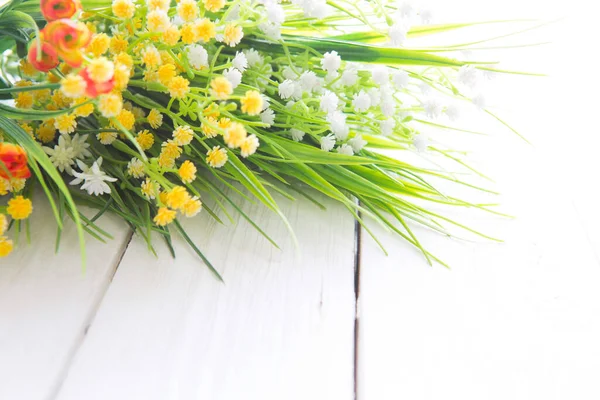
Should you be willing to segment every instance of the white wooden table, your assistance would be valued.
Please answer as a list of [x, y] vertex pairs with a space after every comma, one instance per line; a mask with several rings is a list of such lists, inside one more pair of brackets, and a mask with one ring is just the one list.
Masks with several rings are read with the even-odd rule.
[[[556, 27], [553, 46], [518, 51], [512, 55], [524, 69], [549, 72], [554, 77], [504, 79], [492, 85], [493, 105], [535, 144], [531, 147], [493, 123], [485, 125], [494, 136], [454, 135], [443, 140], [462, 142], [477, 149], [472, 162], [495, 179], [503, 210], [519, 217], [513, 220], [463, 211], [452, 215], [506, 240], [503, 244], [449, 240], [418, 229], [422, 242], [454, 268], [428, 267], [419, 253], [384, 230], [373, 227], [390, 253], [387, 258], [364, 231], [357, 235], [355, 223], [344, 209], [327, 200], [328, 212], [320, 211], [307, 201], [280, 202], [298, 237], [301, 251], [297, 253], [282, 223], [262, 207], [247, 204], [243, 207], [283, 248], [278, 251], [241, 220], [230, 226], [219, 225], [206, 214], [186, 224], [193, 237], [222, 273], [226, 283], [219, 283], [188, 248], [178, 240], [176, 260], [162, 247], [158, 259], [114, 217], [103, 218], [100, 225], [116, 237], [107, 245], [88, 239], [88, 266], [85, 274], [80, 270], [76, 237], [72, 226], [65, 232], [60, 253], [53, 255], [55, 229], [49, 210], [37, 201], [33, 223], [33, 244], [0, 261], [0, 398], [9, 400], [322, 399], [370, 400], [403, 399], [600, 399], [600, 387], [595, 383], [600, 372], [600, 219], [598, 185], [598, 105], [597, 54], [588, 55], [588, 67], [568, 63], [560, 54], [590, 50], [585, 37], [599, 37], [580, 0], [571, 3], [580, 15]], [[536, 14], [532, 3], [511, 1], [472, 11], [475, 18], [515, 15], [506, 4], [519, 5], [518, 11]], [[460, 10], [482, 3], [464, 0], [450, 3], [435, 2], [436, 13], [460, 20]]]

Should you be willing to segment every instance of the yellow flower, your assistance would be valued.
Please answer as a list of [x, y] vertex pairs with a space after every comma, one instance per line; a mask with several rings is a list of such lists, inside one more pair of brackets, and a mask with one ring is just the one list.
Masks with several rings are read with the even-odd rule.
[[192, 44], [198, 41], [199, 39], [198, 33], [197, 30], [193, 24], [188, 23], [183, 25], [180, 32], [182, 42], [185, 44]]
[[235, 47], [240, 42], [243, 37], [243, 32], [241, 27], [232, 23], [228, 23], [225, 27], [223, 38], [223, 42], [231, 47]]
[[196, 197], [192, 198], [186, 202], [180, 210], [185, 217], [192, 217], [199, 213], [201, 211], [202, 205], [201, 201]]
[[179, 209], [183, 207], [186, 202], [190, 200], [190, 196], [185, 187], [181, 186], [176, 186], [167, 193], [166, 202], [167, 206], [173, 209]]
[[112, 78], [114, 71], [114, 64], [110, 61], [104, 57], [100, 57], [92, 60], [88, 63], [87, 69], [90, 79], [97, 83], [102, 83], [106, 82]]
[[197, 37], [205, 42], [209, 42], [216, 35], [216, 31], [215, 24], [207, 18], [202, 18], [195, 23], [195, 28]]
[[203, 0], [204, 6], [207, 10], [212, 12], [216, 12], [223, 8], [225, 4], [225, 0]]
[[224, 77], [217, 77], [212, 80], [210, 84], [211, 88], [211, 95], [216, 98], [220, 100], [226, 100], [233, 91], [232, 86], [229, 80]]
[[41, 142], [46, 143], [51, 142], [55, 137], [56, 133], [56, 129], [54, 125], [54, 120], [47, 120], [43, 122], [45, 123], [40, 124], [36, 131], [36, 135]]
[[116, 35], [111, 38], [110, 39], [110, 45], [109, 47], [110, 53], [114, 55], [122, 53], [127, 51], [128, 43], [129, 42], [120, 35]]
[[92, 38], [86, 49], [87, 51], [91, 52], [94, 56], [98, 57], [105, 53], [109, 48], [111, 40], [104, 32], [99, 34], [95, 34]]
[[87, 85], [85, 81], [82, 77], [78, 75], [74, 75], [70, 74], [61, 80], [61, 85], [60, 89], [63, 94], [67, 97], [72, 98], [78, 98], [84, 95]]
[[85, 97], [81, 97], [77, 99], [72, 103], [72, 107], [77, 107], [73, 112], [74, 115], [82, 117], [86, 117], [90, 115], [94, 110], [94, 103], [89, 103], [82, 105], [84, 103], [89, 100], [89, 99]]
[[153, 68], [159, 66], [162, 62], [161, 56], [157, 49], [152, 45], [148, 45], [142, 52], [142, 60], [144, 64], [148, 67]]
[[154, 136], [147, 130], [143, 130], [138, 133], [138, 134], [136, 138], [137, 143], [139, 144], [142, 149], [143, 150], [147, 150], [149, 149], [153, 146], [154, 142]]
[[26, 123], [22, 123], [18, 125], [26, 132], [27, 134], [33, 138], [34, 138], [34, 134], [33, 127]]
[[156, 182], [152, 181], [148, 178], [146, 178], [146, 179], [141, 185], [141, 191], [144, 196], [145, 196], [149, 199], [154, 199], [157, 195], [159, 190], [159, 186]]
[[6, 195], [10, 190], [11, 189], [9, 180], [8, 180], [4, 178], [0, 177], [0, 196]]
[[231, 124], [231, 120], [229, 118], [226, 117], [220, 118], [218, 125], [224, 132], [227, 128], [229, 128]]
[[163, 191], [158, 194], [159, 200], [161, 204], [166, 204], [166, 202], [168, 194], [166, 191]]
[[14, 193], [16, 192], [20, 192], [24, 187], [26, 183], [26, 179], [20, 178], [14, 178], [10, 179], [10, 184], [11, 188], [10, 191]]
[[169, 46], [175, 46], [179, 40], [181, 36], [181, 34], [177, 26], [173, 25], [172, 25], [168, 28], [167, 28], [163, 34], [163, 41]]
[[160, 207], [158, 210], [157, 214], [154, 218], [153, 220], [156, 225], [161, 226], [165, 226], [172, 222], [175, 219], [176, 215], [176, 211], [168, 209], [167, 207]]
[[149, 32], [162, 32], [166, 31], [171, 24], [168, 16], [165, 11], [157, 9], [149, 12], [146, 17], [146, 25]]
[[132, 112], [136, 120], [137, 121], [146, 117], [145, 112], [142, 108], [133, 106], [130, 111]]
[[129, 82], [130, 75], [130, 71], [125, 65], [119, 64], [115, 66], [114, 75], [114, 88], [119, 91], [124, 90], [127, 86]]
[[145, 175], [144, 170], [144, 165], [140, 159], [134, 157], [131, 160], [127, 165], [127, 173], [135, 178], [141, 178]]
[[27, 109], [32, 108], [34, 101], [33, 95], [29, 92], [19, 92], [15, 100], [15, 106], [18, 108]]
[[185, 126], [180, 126], [175, 129], [173, 133], [173, 137], [176, 143], [181, 146], [187, 145], [192, 142], [193, 137], [193, 133], [192, 129], [188, 126], [187, 125]]
[[158, 161], [159, 166], [163, 168], [170, 169], [174, 167], [175, 165], [175, 158], [174, 158], [163, 152], [161, 152], [159, 156]]
[[257, 137], [253, 134], [254, 135], [247, 136], [242, 143], [240, 147], [240, 153], [243, 157], [247, 157], [255, 153], [259, 145], [259, 141]]
[[158, 128], [162, 125], [163, 119], [163, 115], [156, 109], [151, 109], [149, 113], [147, 118], [148, 122], [153, 129], [157, 129]]
[[104, 131], [97, 134], [97, 138], [100, 142], [101, 144], [105, 145], [109, 145], [113, 143], [116, 139], [117, 138], [117, 134], [116, 132], [108, 131]]
[[170, 0], [149, 0], [147, 1], [148, 9], [151, 10], [157, 10], [168, 11], [170, 6]]
[[205, 122], [202, 123], [201, 128], [206, 137], [211, 138], [215, 137], [218, 135], [218, 131], [212, 126], [218, 125], [216, 119], [213, 117], [208, 117]]
[[158, 78], [161, 83], [166, 86], [171, 80], [173, 78], [176, 76], [175, 66], [171, 64], [166, 64], [159, 67], [157, 74], [158, 72]]
[[219, 106], [215, 103], [213, 102], [207, 107], [203, 110], [203, 115], [209, 117], [213, 117], [217, 118], [220, 114], [219, 110]]
[[119, 63], [124, 65], [128, 68], [130, 69], [132, 68], [134, 63], [133, 60], [132, 56], [124, 52], [118, 54], [115, 58], [115, 63]]
[[62, 91], [58, 90], [56, 90], [52, 93], [51, 100], [51, 105], [55, 105], [56, 109], [68, 107], [70, 105], [71, 99], [70, 99], [63, 95]]
[[258, 115], [262, 110], [263, 100], [259, 92], [254, 90], [250, 90], [245, 93], [245, 95], [241, 100], [241, 110], [249, 115]]
[[176, 142], [172, 140], [167, 140], [161, 144], [161, 155], [163, 154], [171, 158], [176, 159], [180, 157], [182, 153], [182, 150]]
[[179, 17], [185, 22], [189, 22], [196, 19], [198, 15], [198, 9], [196, 3], [196, 1], [192, 0], [180, 0], [176, 8]]
[[123, 126], [126, 129], [130, 131], [134, 128], [135, 121], [135, 117], [131, 111], [123, 109], [116, 118]]
[[0, 235], [3, 235], [6, 231], [8, 228], [8, 221], [5, 215], [4, 214], [0, 214]]
[[197, 169], [195, 165], [190, 161], [186, 159], [181, 165], [178, 171], [178, 173], [183, 183], [189, 183], [196, 179], [196, 175]]
[[0, 236], [0, 257], [4, 257], [8, 255], [12, 252], [13, 248], [13, 242], [7, 238], [3, 236]]
[[114, 16], [124, 19], [131, 19], [135, 12], [135, 4], [130, 0], [114, 0], [112, 4], [112, 11]]
[[230, 127], [225, 130], [224, 136], [224, 140], [227, 145], [231, 148], [236, 148], [240, 147], [246, 138], [247, 134], [246, 130], [242, 124], [236, 122], [232, 122]]
[[36, 100], [40, 102], [45, 102], [50, 99], [51, 93], [50, 89], [42, 89], [40, 90], [36, 90], [31, 92], [34, 98], [34, 100]]
[[27, 76], [35, 76], [39, 73], [27, 59], [28, 58], [24, 58], [20, 60], [20, 68], [22, 73]]
[[171, 80], [167, 86], [171, 97], [179, 99], [186, 97], [190, 90], [189, 85], [189, 81], [183, 77], [177, 76]]
[[76, 116], [72, 114], [64, 114], [56, 117], [54, 127], [58, 129], [61, 134], [65, 134], [74, 132], [77, 125]]
[[8, 201], [8, 206], [6, 210], [11, 217], [16, 220], [20, 220], [28, 218], [31, 213], [33, 208], [31, 200], [29, 200], [20, 195], [15, 197]]
[[121, 97], [115, 94], [106, 94], [99, 96], [98, 109], [103, 116], [107, 118], [118, 116], [122, 109], [123, 105]]
[[219, 168], [223, 166], [227, 162], [228, 158], [226, 150], [215, 145], [212, 149], [207, 152], [207, 156], [206, 160], [209, 165], [214, 168]]

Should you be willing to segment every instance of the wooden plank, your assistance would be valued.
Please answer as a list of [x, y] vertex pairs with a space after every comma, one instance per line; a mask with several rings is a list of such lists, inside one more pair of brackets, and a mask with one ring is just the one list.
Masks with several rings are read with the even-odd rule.
[[105, 244], [90, 237], [87, 238], [87, 269], [84, 273], [81, 268], [77, 235], [72, 223], [66, 222], [59, 253], [55, 255], [56, 226], [52, 212], [40, 193], [34, 204], [34, 213], [31, 219], [32, 244], [22, 243], [14, 253], [0, 261], [0, 399], [39, 400], [52, 398], [81, 340], [110, 281], [129, 238], [128, 228], [114, 217], [104, 218], [97, 224], [113, 235], [114, 239]]
[[329, 210], [321, 211], [303, 198], [292, 203], [279, 198], [283, 211], [288, 217], [299, 239], [301, 255], [295, 251], [288, 232], [278, 217], [263, 207], [241, 201], [244, 210], [280, 244], [281, 250], [276, 249], [242, 219], [234, 226], [224, 226], [217, 223], [205, 213], [186, 224], [191, 236], [222, 273], [225, 283], [220, 283], [180, 240], [176, 240], [177, 257], [174, 261], [163, 247], [157, 259], [150, 255], [142, 240], [133, 240], [81, 349], [58, 396], [59, 400], [130, 399], [152, 400], [205, 398], [213, 400], [228, 399], [353, 399], [354, 293], [354, 237], [353, 220], [347, 211], [331, 201], [323, 200]]

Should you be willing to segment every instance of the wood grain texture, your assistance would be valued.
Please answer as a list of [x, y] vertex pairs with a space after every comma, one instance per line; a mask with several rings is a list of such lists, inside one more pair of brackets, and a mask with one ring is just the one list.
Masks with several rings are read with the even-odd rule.
[[321, 211], [302, 198], [294, 202], [278, 199], [300, 241], [301, 257], [295, 252], [288, 233], [277, 216], [264, 208], [244, 202], [244, 210], [270, 234], [283, 249], [277, 250], [242, 219], [234, 226], [218, 224], [205, 213], [185, 224], [191, 236], [222, 273], [225, 283], [220, 283], [180, 240], [176, 241], [177, 258], [173, 260], [164, 247], [157, 259], [150, 255], [143, 241], [134, 239], [127, 252], [81, 349], [58, 396], [58, 400], [131, 399], [157, 400], [172, 399], [246, 399], [353, 399], [354, 265], [354, 236], [353, 221], [348, 211], [325, 199], [328, 211]]
[[105, 244], [87, 236], [87, 270], [82, 272], [79, 245], [74, 224], [66, 222], [59, 253], [54, 255], [56, 228], [53, 214], [40, 193], [34, 202], [34, 213], [31, 219], [32, 245], [22, 243], [16, 251], [0, 261], [0, 399], [43, 400], [52, 398], [59, 382], [63, 379], [64, 372], [79, 344], [101, 298], [104, 294], [129, 237], [127, 226], [111, 216], [102, 219], [98, 225], [115, 236], [113, 240]]

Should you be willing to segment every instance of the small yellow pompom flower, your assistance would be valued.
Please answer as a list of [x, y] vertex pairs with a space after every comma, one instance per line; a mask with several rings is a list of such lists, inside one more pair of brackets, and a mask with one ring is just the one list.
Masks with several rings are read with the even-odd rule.
[[99, 34], [95, 34], [92, 38], [86, 49], [88, 51], [92, 53], [96, 57], [100, 56], [107, 52], [109, 48], [111, 40], [104, 32]]
[[181, 39], [184, 44], [192, 44], [198, 41], [199, 39], [198, 33], [196, 28], [195, 25], [191, 24], [192, 23], [187, 23], [182, 26], [180, 31]]
[[196, 179], [197, 168], [196, 167], [191, 161], [187, 160], [181, 164], [181, 165], [178, 171], [178, 173], [183, 183], [189, 183]]
[[33, 95], [29, 92], [19, 92], [15, 100], [15, 105], [17, 108], [26, 109], [32, 108], [34, 101]]
[[157, 10], [168, 11], [170, 6], [170, 0], [148, 0], [147, 3], [148, 8], [150, 11], [155, 10]]
[[170, 209], [166, 207], [160, 207], [158, 210], [157, 214], [154, 218], [153, 220], [156, 225], [161, 226], [165, 226], [172, 222], [175, 219], [176, 215], [176, 211]]
[[235, 24], [229, 23], [225, 27], [223, 38], [223, 42], [230, 46], [230, 47], [234, 47], [238, 45], [243, 37], [243, 31], [240, 26]]
[[223, 166], [227, 162], [228, 158], [227, 151], [219, 146], [215, 146], [207, 152], [207, 156], [206, 160], [209, 165], [214, 168], [219, 168]]
[[147, 130], [141, 130], [143, 131], [139, 132], [136, 138], [137, 143], [139, 144], [142, 149], [143, 150], [147, 150], [151, 148], [153, 146], [154, 142], [154, 136]]
[[162, 125], [163, 119], [163, 115], [156, 109], [151, 109], [149, 113], [147, 118], [148, 122], [153, 129], [157, 129], [158, 128]]
[[50, 89], [40, 89], [42, 90], [37, 90], [30, 92], [33, 94], [34, 100], [41, 102], [45, 102], [50, 99], [51, 93]]
[[185, 125], [186, 126], [180, 126], [175, 129], [173, 133], [173, 137], [176, 143], [180, 146], [188, 145], [192, 141], [193, 137], [193, 131], [189, 126]]
[[158, 163], [160, 167], [168, 169], [174, 168], [175, 164], [175, 158], [174, 158], [163, 152], [161, 152], [158, 158]]
[[119, 64], [115, 66], [114, 77], [114, 89], [120, 91], [124, 90], [127, 86], [129, 82], [130, 75], [130, 71], [125, 65]]
[[0, 235], [3, 235], [6, 231], [8, 228], [8, 221], [5, 215], [4, 214], [0, 214]]
[[144, 169], [144, 165], [142, 161], [137, 158], [133, 157], [127, 165], [127, 173], [137, 179], [144, 177], [145, 174]]
[[247, 136], [246, 130], [242, 124], [236, 122], [232, 122], [230, 127], [226, 129], [223, 137], [226, 144], [231, 148], [236, 148], [240, 147], [243, 143]]
[[210, 40], [216, 36], [216, 31], [215, 24], [207, 18], [203, 18], [195, 23], [195, 27], [196, 33], [198, 38], [205, 42], [209, 42]]
[[104, 57], [100, 57], [90, 61], [87, 67], [87, 70], [91, 80], [97, 83], [102, 83], [106, 82], [112, 78], [114, 71], [114, 65], [112, 61], [110, 61]]
[[144, 196], [145, 196], [149, 199], [155, 199], [159, 192], [159, 185], [155, 182], [149, 179], [149, 178], [145, 178], [147, 179], [141, 184], [141, 191]]
[[61, 80], [61, 85], [60, 89], [63, 94], [67, 97], [72, 98], [78, 98], [84, 95], [87, 85], [85, 81], [82, 77], [78, 75], [74, 75], [70, 74]]
[[218, 131], [213, 126], [217, 126], [217, 122], [215, 118], [213, 117], [208, 117], [205, 122], [202, 123], [201, 127], [202, 131], [206, 137], [211, 138], [215, 137], [218, 135]]
[[173, 25], [170, 26], [170, 27], [166, 29], [163, 33], [163, 39], [164, 43], [171, 47], [176, 45], [179, 40], [181, 36], [181, 34], [177, 26]]
[[33, 127], [27, 123], [22, 123], [18, 125], [30, 136], [30, 137], [35, 138], [34, 134]]
[[244, 97], [242, 97], [241, 101], [242, 107], [241, 105], [241, 110], [249, 115], [258, 115], [262, 110], [263, 100], [259, 92], [255, 90], [250, 90], [245, 93]]
[[172, 64], [165, 64], [161, 66], [160, 66], [157, 72], [158, 78], [160, 82], [161, 83], [166, 86], [171, 80], [173, 78], [177, 75], [175, 66]]
[[89, 100], [89, 99], [85, 97], [81, 97], [77, 99], [72, 103], [72, 107], [77, 107], [73, 112], [74, 115], [82, 117], [86, 117], [90, 115], [94, 110], [94, 103], [89, 103], [82, 105], [84, 103]]
[[113, 143], [116, 139], [117, 138], [117, 134], [116, 132], [108, 131], [104, 131], [97, 134], [97, 138], [100, 142], [101, 144], [105, 145], [109, 145]]
[[56, 129], [54, 125], [54, 119], [49, 124], [47, 119], [45, 122], [40, 125], [36, 131], [36, 135], [41, 142], [46, 143], [50, 142], [55, 139], [56, 133]]
[[180, 210], [185, 217], [192, 217], [196, 215], [201, 211], [202, 205], [201, 201], [196, 197], [192, 198], [186, 202]]
[[123, 109], [116, 118], [123, 126], [126, 129], [130, 131], [134, 128], [135, 122], [135, 117], [134, 115], [131, 111]]
[[223, 8], [225, 4], [225, 0], [203, 0], [204, 7], [209, 11], [213, 12], [217, 12]]
[[132, 56], [124, 52], [122, 52], [117, 55], [114, 59], [115, 63], [119, 63], [126, 66], [127, 68], [132, 69], [133, 67], [134, 62]]
[[13, 248], [13, 242], [7, 238], [3, 236], [0, 236], [0, 257], [4, 257], [9, 255], [12, 252]]
[[207, 107], [203, 110], [203, 115], [207, 117], [212, 117], [216, 118], [220, 116], [219, 106], [215, 103], [213, 102]]
[[16, 220], [22, 220], [28, 218], [32, 212], [32, 208], [33, 209], [31, 200], [29, 200], [20, 195], [15, 197], [8, 201], [8, 206], [6, 210], [11, 217]]
[[182, 150], [176, 142], [172, 140], [166, 140], [168, 141], [162, 143], [161, 146], [161, 155], [163, 154], [171, 158], [176, 159], [180, 157], [182, 153]]
[[107, 118], [118, 116], [122, 109], [123, 103], [121, 97], [115, 94], [111, 93], [109, 94], [104, 94], [99, 97], [98, 105], [98, 109], [103, 116]]
[[40, 73], [39, 72], [39, 71], [35, 69], [31, 63], [26, 59], [28, 58], [24, 58], [20, 60], [20, 69], [23, 74], [27, 76], [34, 76]]
[[116, 35], [110, 38], [110, 42], [109, 49], [111, 54], [116, 55], [127, 51], [128, 43], [129, 42], [120, 35]]
[[257, 149], [259, 146], [259, 141], [257, 137], [253, 134], [254, 135], [247, 136], [245, 140], [242, 143], [240, 147], [240, 154], [245, 158], [255, 153]]
[[163, 191], [158, 194], [158, 197], [161, 204], [166, 204], [168, 193], [165, 191]]
[[178, 99], [181, 99], [186, 97], [190, 90], [189, 85], [189, 81], [183, 77], [177, 76], [171, 80], [167, 86], [171, 97]]
[[199, 11], [195, 0], [180, 0], [176, 8], [178, 16], [184, 21], [188, 22], [192, 21], [196, 19], [198, 15], [198, 11]]
[[135, 12], [135, 3], [131, 0], [114, 0], [112, 4], [112, 9], [113, 15], [119, 18], [126, 19], [131, 19]]
[[191, 197], [184, 186], [176, 186], [167, 193], [166, 202], [167, 206], [173, 209], [179, 209], [183, 207], [187, 201], [189, 201]]
[[230, 81], [224, 77], [217, 77], [212, 80], [210, 84], [211, 88], [211, 95], [216, 98], [220, 100], [226, 100], [230, 96], [233, 91], [232, 86]]
[[165, 11], [159, 10], [155, 10], [148, 13], [146, 17], [146, 26], [149, 32], [165, 32], [169, 27], [171, 25], [169, 17]]
[[24, 188], [26, 183], [26, 179], [20, 178], [11, 178], [10, 181], [11, 190], [10, 191], [14, 193], [19, 192]]
[[148, 45], [142, 52], [142, 60], [144, 64], [148, 67], [153, 68], [161, 65], [162, 61], [159, 51], [152, 45]]
[[231, 120], [230, 119], [226, 117], [223, 117], [219, 119], [218, 126], [224, 131], [228, 128], [229, 128], [231, 124]]
[[11, 189], [9, 180], [8, 180], [4, 178], [0, 177], [0, 196], [6, 195], [10, 190]]
[[66, 134], [74, 132], [77, 125], [76, 116], [72, 114], [64, 114], [56, 117], [54, 127], [58, 129], [61, 134]]

